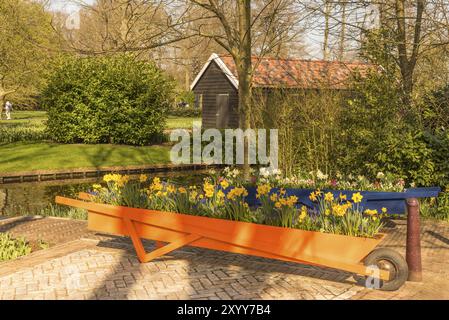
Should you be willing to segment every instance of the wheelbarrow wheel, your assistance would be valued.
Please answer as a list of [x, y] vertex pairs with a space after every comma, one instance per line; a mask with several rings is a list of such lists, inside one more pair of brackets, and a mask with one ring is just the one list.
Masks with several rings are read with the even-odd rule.
[[[404, 284], [408, 277], [408, 266], [406, 261], [397, 251], [387, 248], [380, 248], [372, 251], [364, 260], [365, 266], [375, 266], [382, 270], [388, 270], [390, 273], [390, 279], [388, 280], [374, 279], [379, 282], [378, 284], [378, 289], [385, 291], [394, 291], [399, 289]], [[355, 278], [358, 284], [365, 286], [368, 285], [367, 281], [368, 276], [362, 277], [357, 275]]]

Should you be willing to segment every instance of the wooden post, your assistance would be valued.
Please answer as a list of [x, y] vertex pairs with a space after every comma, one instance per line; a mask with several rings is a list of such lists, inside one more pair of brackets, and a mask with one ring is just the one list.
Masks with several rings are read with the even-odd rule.
[[417, 198], [411, 198], [406, 200], [408, 216], [407, 217], [407, 230], [406, 253], [406, 259], [409, 269], [409, 273], [408, 280], [418, 282], [422, 281], [422, 266], [421, 255], [420, 232], [420, 223], [419, 202]]

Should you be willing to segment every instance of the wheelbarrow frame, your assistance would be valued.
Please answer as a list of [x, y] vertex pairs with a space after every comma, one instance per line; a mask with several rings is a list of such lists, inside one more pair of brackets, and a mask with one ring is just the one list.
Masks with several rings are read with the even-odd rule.
[[[204, 248], [304, 264], [333, 268], [365, 276], [377, 277], [382, 280], [388, 280], [391, 274], [386, 270], [376, 270], [376, 274], [368, 267], [363, 264], [364, 258], [374, 250], [386, 235], [380, 233], [374, 238], [365, 238], [272, 226], [176, 213], [103, 204], [92, 202], [91, 195], [84, 193], [79, 193], [80, 200], [62, 197], [56, 197], [56, 203], [73, 207], [84, 209], [88, 211], [88, 226], [90, 230], [124, 236], [130, 236], [139, 261], [143, 263], [151, 261], [184, 246], [190, 246]], [[157, 248], [147, 254], [140, 239], [156, 240]]]

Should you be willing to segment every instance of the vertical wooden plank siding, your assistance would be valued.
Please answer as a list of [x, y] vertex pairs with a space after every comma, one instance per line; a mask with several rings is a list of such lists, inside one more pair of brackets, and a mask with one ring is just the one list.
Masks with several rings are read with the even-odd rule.
[[229, 115], [228, 128], [239, 128], [238, 105], [238, 92], [215, 62], [211, 62], [201, 78], [197, 83], [193, 89], [194, 94], [203, 94], [202, 126], [204, 128], [216, 128], [217, 100], [217, 95], [222, 94], [229, 94]]

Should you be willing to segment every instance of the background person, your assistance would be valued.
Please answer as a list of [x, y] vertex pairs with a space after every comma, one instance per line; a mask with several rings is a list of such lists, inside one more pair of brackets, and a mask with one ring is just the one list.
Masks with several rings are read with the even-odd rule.
[[11, 120], [12, 103], [10, 101], [6, 101], [5, 108], [6, 120]]

